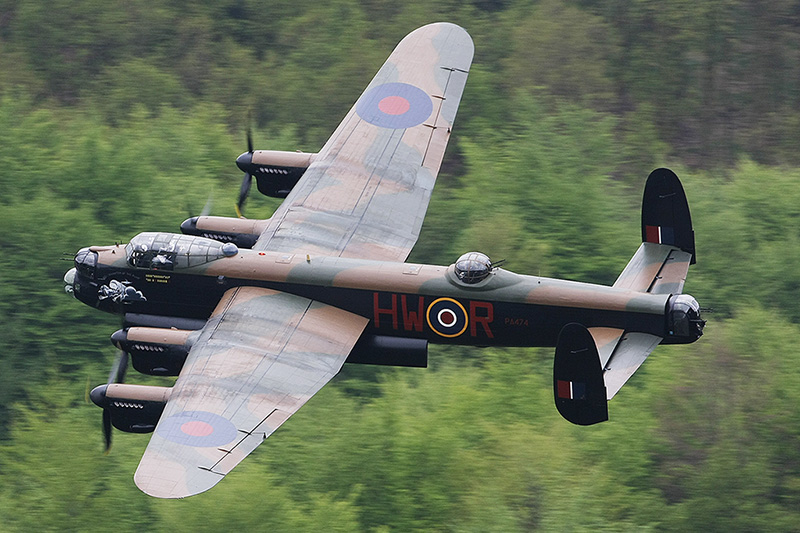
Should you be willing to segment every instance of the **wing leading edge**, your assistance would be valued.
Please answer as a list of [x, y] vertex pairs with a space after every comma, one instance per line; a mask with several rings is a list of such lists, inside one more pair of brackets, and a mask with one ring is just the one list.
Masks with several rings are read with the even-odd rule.
[[191, 350], [135, 475], [136, 486], [149, 495], [164, 498], [184, 498], [207, 490], [217, 483], [338, 372], [367, 324], [367, 319], [334, 307], [293, 295], [256, 287], [240, 287], [228, 291], [207, 323]]
[[417, 239], [464, 88], [474, 49], [471, 38], [464, 29], [450, 23], [435, 23], [415, 30], [401, 41], [274, 215], [253, 248], [261, 250], [332, 255], [399, 261], [405, 260]]
[[[474, 50], [471, 38], [464, 29], [446, 22], [420, 27], [402, 40], [268, 223], [253, 249], [309, 253], [403, 261], [416, 242], [466, 81]], [[300, 296], [254, 287], [240, 287], [226, 292], [191, 350], [135, 475], [136, 486], [151, 496], [180, 499], [210, 489], [338, 372], [369, 321], [362, 317]]]

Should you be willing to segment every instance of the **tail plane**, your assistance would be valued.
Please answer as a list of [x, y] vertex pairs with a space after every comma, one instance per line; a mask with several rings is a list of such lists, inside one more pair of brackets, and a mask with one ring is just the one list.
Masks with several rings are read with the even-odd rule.
[[580, 324], [567, 324], [560, 333], [554, 360], [554, 394], [557, 409], [564, 418], [578, 425], [594, 424], [608, 419], [606, 402], [613, 397], [660, 343], [691, 343], [701, 335], [705, 321], [701, 319], [699, 306], [694, 298], [682, 293], [689, 267], [696, 262], [694, 233], [685, 192], [676, 174], [668, 169], [659, 167], [650, 174], [645, 185], [642, 208], [642, 244], [616, 281], [614, 287], [654, 294], [669, 294], [665, 316], [665, 337], [647, 333], [602, 327], [587, 328]]

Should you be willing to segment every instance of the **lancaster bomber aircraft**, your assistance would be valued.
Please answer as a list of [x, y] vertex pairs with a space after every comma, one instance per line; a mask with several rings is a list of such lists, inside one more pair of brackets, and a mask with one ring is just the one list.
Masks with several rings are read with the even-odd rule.
[[[236, 160], [245, 175], [237, 208], [241, 209], [253, 179], [261, 193], [286, 199], [269, 220], [199, 216], [183, 222], [180, 233], [141, 233], [124, 245], [86, 247], [78, 252], [65, 280], [67, 291], [89, 306], [124, 316], [125, 327], [111, 336], [121, 353], [107, 383], [92, 390], [91, 399], [102, 408], [108, 446], [112, 426], [128, 432], [154, 432], [135, 475], [135, 483], [149, 496], [181, 499], [210, 489], [292, 415], [348, 362], [425, 367], [429, 342], [482, 346], [555, 346], [553, 390], [557, 410], [570, 422], [586, 425], [608, 420], [607, 403], [659, 343], [692, 343], [702, 335], [704, 324], [697, 301], [682, 291], [688, 268], [695, 258], [694, 236], [686, 197], [677, 176], [668, 169], [656, 169], [647, 180], [643, 197], [641, 246], [612, 287], [515, 274], [492, 263], [484, 253], [468, 252], [448, 267], [404, 263], [418, 236], [472, 62], [473, 44], [466, 30], [444, 22], [421, 27], [403, 39], [318, 154], [249, 150]], [[146, 374], [179, 376], [172, 388], [121, 384], [129, 355], [135, 369]]]

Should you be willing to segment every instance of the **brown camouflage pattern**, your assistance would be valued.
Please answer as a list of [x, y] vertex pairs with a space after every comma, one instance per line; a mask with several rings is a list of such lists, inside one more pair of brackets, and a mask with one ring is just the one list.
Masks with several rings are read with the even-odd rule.
[[[214, 485], [337, 373], [368, 322], [365, 318], [302, 297], [254, 287], [241, 287], [228, 291], [202, 332], [199, 340], [191, 351], [135, 475], [135, 482], [145, 493], [162, 498], [184, 497], [204, 491]], [[232, 422], [236, 430], [229, 439], [209, 446], [185, 444], [192, 441], [176, 428], [167, 431], [163, 429], [171, 418], [187, 412], [213, 413]]]
[[[663, 317], [670, 294], [682, 291], [689, 255], [666, 245], [643, 244], [613, 287], [522, 275], [498, 268], [477, 285], [466, 285], [458, 280], [452, 267], [403, 263], [418, 237], [464, 87], [473, 54], [472, 40], [462, 28], [442, 22], [419, 28], [403, 39], [318, 155], [255, 151], [254, 163], [277, 158], [308, 169], [272, 218], [264, 221], [199, 216], [197, 229], [261, 235], [254, 248], [175, 272], [161, 271], [144, 275], [137, 288], [147, 295], [147, 284], [166, 284], [172, 275], [191, 274], [218, 278], [374, 291], [377, 315], [379, 293], [399, 294], [629, 312]], [[125, 385], [110, 385], [106, 396], [139, 395], [168, 401], [134, 478], [145, 493], [161, 498], [182, 498], [210, 489], [338, 372], [351, 350], [373, 319], [301, 296], [254, 286], [229, 288], [200, 332], [129, 330], [135, 341], [171, 344], [197, 336], [173, 389], [127, 389]], [[598, 347], [611, 398], [661, 339], [657, 336], [596, 326], [589, 330]], [[368, 96], [380, 88], [400, 86], [420, 90], [431, 111], [412, 125], [400, 128], [364, 112]], [[94, 247], [99, 263], [127, 269], [124, 246]], [[389, 105], [387, 116], [401, 116], [406, 111]], [[487, 325], [487, 314], [472, 323]], [[533, 327], [520, 318], [519, 328]], [[411, 106], [417, 93], [410, 91]]]
[[[693, 255], [668, 245], [643, 242], [626, 267], [615, 282], [612, 287], [663, 295], [681, 294]], [[607, 397], [610, 401], [662, 340], [660, 337], [644, 333], [625, 332], [619, 329], [601, 328], [610, 330], [596, 335], [597, 328], [589, 328], [598, 346], [604, 373]]]
[[667, 245], [644, 242], [615, 282], [614, 287], [624, 288], [642, 292], [648, 292], [656, 294], [681, 294], [691, 261], [691, 254], [678, 250], [671, 246]]
[[168, 401], [171, 395], [172, 389], [168, 387], [139, 385], [116, 383], [112, 383], [107, 386], [105, 397], [110, 401], [120, 400], [129, 401], [140, 401], [160, 403], [164, 403]]
[[317, 154], [302, 152], [296, 152], [272, 150], [254, 150], [252, 157], [252, 162], [261, 165], [271, 165], [285, 167], [307, 168], [315, 158]]
[[220, 232], [251, 234], [259, 234], [263, 232], [269, 224], [269, 220], [265, 220], [238, 218], [211, 216], [199, 216], [196, 225], [198, 230], [210, 232], [204, 236], [207, 238], [213, 238], [210, 234]]
[[193, 331], [187, 330], [141, 327], [132, 327], [127, 329], [127, 340], [133, 342], [138, 342], [171, 345], [185, 345]]
[[[625, 288], [604, 286], [581, 282], [518, 274], [501, 268], [494, 269], [488, 280], [477, 286], [465, 285], [458, 280], [453, 271], [453, 266], [445, 266], [389, 262], [313, 255], [290, 254], [240, 249], [236, 256], [218, 259], [207, 264], [181, 269], [181, 273], [271, 282], [324, 286], [384, 292], [433, 295], [456, 298], [478, 298], [500, 302], [536, 304], [552, 306], [642, 312], [662, 315], [670, 293], [645, 293]], [[99, 253], [98, 263], [122, 267], [126, 264], [121, 245], [118, 251], [107, 249]], [[649, 271], [666, 274], [658, 265], [647, 265]], [[151, 283], [159, 283], [161, 279], [155, 279]], [[160, 276], [171, 276], [168, 271]]]
[[375, 125], [361, 118], [355, 104], [274, 215], [255, 246], [257, 250], [333, 255], [400, 261], [407, 257], [418, 236], [466, 81], [474, 50], [471, 38], [463, 29], [452, 24], [440, 23], [418, 28], [401, 41], [365, 91], [389, 83], [411, 84], [425, 92], [432, 101], [432, 112], [421, 124], [404, 129], [394, 129]]

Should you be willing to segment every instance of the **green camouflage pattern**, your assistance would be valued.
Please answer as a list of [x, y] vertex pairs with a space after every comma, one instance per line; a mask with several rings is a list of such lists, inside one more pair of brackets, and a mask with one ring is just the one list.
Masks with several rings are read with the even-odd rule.
[[365, 318], [302, 297], [254, 287], [239, 287], [226, 293], [189, 355], [134, 477], [137, 486], [148, 495], [164, 498], [186, 497], [209, 489], [218, 482], [338, 372], [368, 322]]
[[[361, 118], [370, 112], [356, 103], [319, 154], [308, 157], [309, 168], [264, 229], [255, 223], [245, 231], [263, 230], [253, 253], [239, 254], [238, 261], [217, 261], [202, 267], [213, 276], [251, 276], [266, 263], [258, 251], [281, 251], [278, 258], [271, 257], [277, 276], [293, 252], [403, 261], [417, 240], [462, 93], [473, 54], [472, 40], [464, 30], [452, 24], [439, 23], [419, 28], [401, 41], [365, 92], [368, 97], [371, 89], [399, 87], [407, 92], [407, 102], [391, 95], [374, 104], [380, 106], [371, 123]], [[230, 289], [209, 321], [188, 356], [162, 416], [134, 477], [141, 490], [156, 497], [179, 498], [202, 492], [215, 484], [338, 372], [368, 322], [366, 318], [298, 296], [252, 287]], [[414, 119], [415, 103], [426, 104], [429, 97], [432, 111], [408, 127], [393, 127], [409, 110]], [[411, 85], [424, 93], [417, 102]], [[388, 122], [377, 125], [383, 115]]]
[[[608, 398], [612, 397], [661, 341], [670, 336], [667, 314], [674, 296], [681, 293], [694, 248], [690, 221], [677, 228], [692, 235], [692, 247], [663, 243], [672, 229], [658, 216], [647, 223], [658, 231], [658, 242], [644, 242], [612, 287], [518, 274], [499, 268], [486, 268], [487, 276], [464, 282], [454, 267], [404, 263], [418, 236], [466, 82], [474, 47], [467, 32], [451, 23], [435, 23], [419, 28], [403, 39], [318, 154], [253, 153], [253, 159], [272, 157], [307, 170], [269, 221], [198, 216], [194, 232], [261, 235], [250, 250], [197, 237], [143, 234], [148, 248], [132, 246], [130, 264], [124, 246], [91, 247], [97, 262], [83, 250], [76, 255], [76, 267], [65, 278], [69, 290], [86, 303], [107, 310], [161, 315], [208, 320], [199, 331], [130, 328], [129, 340], [160, 345], [183, 345], [189, 353], [172, 390], [113, 384], [106, 387], [104, 401], [144, 409], [146, 401], [163, 410], [134, 480], [145, 493], [162, 498], [183, 498], [212, 488], [339, 371], [361, 336], [386, 335], [425, 341], [477, 345], [554, 346], [561, 331], [581, 329], [596, 345]], [[671, 170], [658, 169], [664, 187], [681, 187]], [[696, 338], [675, 336], [674, 342], [693, 342]], [[165, 243], [176, 248], [153, 249], [156, 242]]]
[[[464, 88], [474, 49], [471, 39], [465, 30], [452, 24], [436, 23], [417, 29], [402, 40], [320, 152], [316, 155], [304, 175], [272, 217], [255, 246], [256, 250], [306, 253], [401, 261], [407, 257], [418, 237]], [[372, 89], [395, 83], [407, 84], [422, 90], [430, 100], [432, 112], [419, 124], [406, 128], [383, 127], [364, 120], [358, 113], [359, 105]]]

